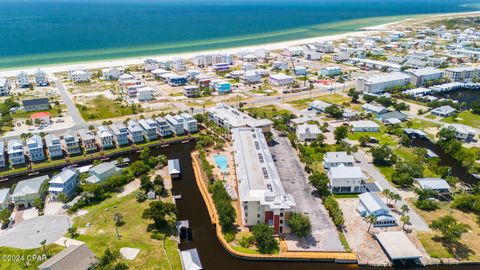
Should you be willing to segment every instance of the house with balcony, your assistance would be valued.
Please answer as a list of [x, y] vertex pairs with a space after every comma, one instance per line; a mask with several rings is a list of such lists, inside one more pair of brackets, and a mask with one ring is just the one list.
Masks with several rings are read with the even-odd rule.
[[128, 137], [129, 135], [127, 127], [124, 125], [119, 123], [117, 124], [112, 124], [110, 127], [110, 129], [113, 135], [115, 143], [119, 146], [122, 146], [130, 144], [129, 143]]
[[359, 195], [359, 204], [357, 210], [362, 217], [367, 217], [371, 215], [375, 216], [377, 218], [373, 224], [374, 227], [382, 227], [395, 226], [397, 225], [396, 221], [394, 217], [390, 215], [390, 210], [388, 207], [376, 193], [366, 192]]
[[183, 118], [184, 128], [184, 129], [190, 133], [194, 133], [198, 131], [198, 121], [189, 114], [187, 113], [183, 113], [179, 115]]
[[81, 144], [84, 150], [84, 152], [89, 152], [96, 151], [97, 149], [97, 145], [95, 136], [92, 131], [84, 129], [80, 129], [78, 133], [81, 141]]
[[10, 164], [13, 166], [25, 164], [25, 156], [23, 144], [20, 140], [16, 139], [13, 139], [8, 141], [8, 146], [7, 153]]
[[173, 116], [171, 115], [167, 115], [166, 114], [165, 119], [169, 125], [172, 132], [177, 135], [181, 135], [185, 133], [184, 122], [184, 120], [181, 116], [177, 115]]
[[354, 166], [355, 162], [353, 155], [350, 155], [346, 152], [327, 152], [324, 156], [324, 168], [329, 169], [333, 167], [337, 167], [341, 165], [346, 167], [350, 167]]
[[134, 143], [142, 142], [144, 141], [143, 130], [136, 121], [132, 120], [129, 120], [127, 124], [127, 129], [129, 134], [130, 140]]
[[67, 132], [64, 136], [64, 148], [70, 156], [73, 155], [80, 154], [81, 152], [80, 143], [79, 145], [79, 140], [78, 135]]
[[157, 128], [157, 133], [161, 135], [159, 136], [166, 137], [171, 136], [172, 134], [172, 130], [171, 132], [170, 126], [165, 118], [161, 117], [156, 117], [155, 120]]
[[38, 135], [33, 135], [32, 137], [28, 138], [26, 142], [27, 148], [27, 153], [29, 158], [32, 162], [45, 160], [43, 145], [44, 147], [42, 138]]
[[44, 182], [48, 181], [49, 178], [48, 175], [44, 175], [30, 179], [19, 181], [15, 187], [14, 191], [11, 195], [11, 199], [15, 206], [20, 209], [25, 208], [31, 207], [35, 199], [39, 198], [43, 198], [44, 194], [41, 194], [41, 187]]
[[68, 167], [63, 169], [60, 173], [54, 176], [49, 182], [49, 186], [48, 191], [51, 197], [55, 200], [57, 199], [59, 194], [64, 193], [69, 198], [74, 196], [79, 183], [79, 173], [74, 167]]
[[106, 149], [114, 147], [114, 137], [113, 135], [107, 127], [103, 126], [99, 126], [97, 130], [98, 130], [97, 134], [98, 138], [98, 144], [99, 144], [101, 148]]
[[43, 71], [39, 69], [37, 69], [35, 73], [35, 82], [37, 86], [48, 86], [49, 84], [48, 78], [46, 73]]
[[45, 141], [47, 149], [48, 154], [51, 159], [57, 158], [59, 157], [63, 157], [62, 145], [59, 137], [56, 136], [52, 134], [49, 134], [45, 136]]
[[117, 167], [114, 163], [115, 162], [104, 162], [90, 168], [88, 172], [90, 175], [89, 177], [85, 179], [86, 182], [94, 184], [100, 183], [113, 176], [121, 173], [121, 169]]
[[327, 174], [330, 181], [330, 186], [332, 193], [362, 193], [366, 191], [366, 182], [367, 178], [362, 171], [360, 167], [355, 166], [349, 167], [343, 165], [338, 166], [330, 168]]
[[154, 120], [150, 119], [141, 119], [138, 123], [141, 127], [143, 131], [144, 136], [149, 140], [154, 140], [158, 139], [157, 128], [156, 123]]

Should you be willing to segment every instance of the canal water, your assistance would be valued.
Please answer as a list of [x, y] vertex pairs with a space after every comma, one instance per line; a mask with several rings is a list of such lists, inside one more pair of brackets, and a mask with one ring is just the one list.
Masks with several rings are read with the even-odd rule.
[[473, 101], [477, 101], [480, 100], [480, 89], [462, 89], [460, 90], [456, 90], [437, 94], [436, 96], [443, 98], [447, 98], [449, 99], [456, 100], [460, 103], [464, 102], [469, 106]]
[[[177, 200], [178, 216], [178, 220], [188, 220], [192, 233], [192, 241], [183, 240], [179, 247], [182, 250], [193, 248], [197, 248], [204, 269], [211, 270], [348, 270], [355, 269], [362, 270], [385, 269], [394, 269], [392, 268], [365, 267], [349, 264], [340, 264], [316, 262], [276, 262], [248, 261], [239, 259], [232, 257], [225, 251], [216, 237], [215, 230], [210, 220], [208, 212], [196, 183], [190, 155], [191, 151], [194, 150], [195, 143], [189, 143], [183, 144], [179, 143], [166, 148], [152, 148], [152, 154], [163, 154], [167, 155], [169, 159], [179, 159], [182, 173], [181, 179], [173, 181], [173, 193], [176, 195], [181, 195], [181, 199]], [[417, 269], [438, 270], [469, 270], [480, 269], [480, 265], [456, 265], [454, 266], [434, 266]], [[126, 155], [134, 162], [138, 157], [137, 153]], [[12, 179], [10, 182], [2, 183], [11, 185], [14, 183]], [[49, 175], [53, 174], [55, 172], [50, 172]]]

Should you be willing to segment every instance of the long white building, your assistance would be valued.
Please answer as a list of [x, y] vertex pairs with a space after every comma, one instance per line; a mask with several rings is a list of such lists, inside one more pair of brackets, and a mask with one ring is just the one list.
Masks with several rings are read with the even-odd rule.
[[443, 77], [444, 73], [443, 71], [435, 68], [429, 67], [428, 68], [416, 69], [407, 70], [406, 72], [411, 78], [411, 83], [416, 86], [418, 87], [422, 86], [427, 82], [433, 80], [441, 79]]
[[242, 211], [242, 217], [243, 223], [247, 226], [252, 226], [257, 224], [263, 222], [273, 227], [276, 233], [286, 233], [288, 214], [296, 205], [293, 196], [285, 192], [264, 136], [261, 129], [257, 128], [236, 128], [232, 130], [232, 137], [236, 174], [238, 182], [239, 199]]
[[398, 72], [393, 72], [383, 75], [375, 76], [367, 78], [358, 78], [357, 83], [356, 90], [361, 92], [370, 93], [380, 93], [385, 92], [385, 90], [391, 87], [398, 86], [403, 86], [409, 84], [411, 79], [409, 75], [404, 73]]
[[247, 114], [240, 111], [226, 104], [220, 103], [214, 107], [207, 109], [209, 119], [219, 125], [227, 129], [231, 129], [241, 127], [250, 127], [261, 128], [263, 132], [269, 132], [273, 123], [267, 119], [256, 119]]
[[449, 79], [453, 82], [469, 82], [479, 77], [480, 75], [480, 67], [476, 67], [467, 66], [463, 67], [457, 67], [447, 68], [445, 71], [445, 77]]

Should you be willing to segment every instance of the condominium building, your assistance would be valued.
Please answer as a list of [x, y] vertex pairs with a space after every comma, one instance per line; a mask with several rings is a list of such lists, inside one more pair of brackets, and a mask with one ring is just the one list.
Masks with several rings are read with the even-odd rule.
[[480, 73], [480, 67], [472, 67], [467, 66], [463, 67], [457, 67], [447, 68], [445, 71], [445, 77], [449, 79], [453, 82], [469, 82], [479, 77]]
[[434, 80], [440, 79], [443, 77], [444, 73], [443, 71], [435, 68], [423, 68], [421, 69], [412, 69], [405, 71], [411, 78], [411, 83], [416, 86], [418, 87], [423, 86], [426, 82]]
[[409, 84], [411, 80], [410, 76], [407, 74], [399, 72], [394, 72], [383, 75], [380, 75], [367, 78], [357, 78], [356, 90], [360, 92], [371, 93], [380, 93], [384, 92], [389, 88], [397, 86], [404, 86]]
[[256, 119], [247, 114], [242, 112], [235, 108], [223, 103], [219, 103], [214, 107], [207, 109], [209, 119], [219, 125], [227, 129], [231, 129], [241, 127], [253, 127], [262, 129], [263, 132], [270, 132], [271, 126], [273, 122], [267, 119]]

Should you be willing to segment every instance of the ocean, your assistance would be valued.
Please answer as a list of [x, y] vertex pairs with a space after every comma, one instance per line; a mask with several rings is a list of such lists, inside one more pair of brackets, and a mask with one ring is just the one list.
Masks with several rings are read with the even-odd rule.
[[0, 69], [37, 66], [162, 54], [243, 46], [283, 41], [350, 32], [359, 28], [404, 19], [406, 15], [474, 11], [480, 9], [477, 4], [480, 0], [255, 0], [176, 0], [4, 0], [0, 0]]

